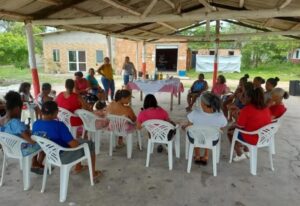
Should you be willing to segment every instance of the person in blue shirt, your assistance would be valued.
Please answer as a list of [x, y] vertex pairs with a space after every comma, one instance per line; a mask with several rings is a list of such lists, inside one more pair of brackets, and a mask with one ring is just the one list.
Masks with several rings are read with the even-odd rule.
[[[204, 78], [204, 74], [202, 73], [200, 73], [198, 77], [198, 80], [194, 81], [193, 85], [191, 87], [189, 92], [187, 96], [187, 99], [188, 107], [186, 107], [186, 111], [188, 112], [192, 110], [193, 105], [198, 97], [202, 94], [202, 92], [207, 90], [208, 89], [208, 85]], [[198, 104], [197, 106], [199, 106]]]
[[[6, 105], [5, 103], [6, 109], [6, 114], [2, 121], [2, 125], [0, 125], [0, 131], [14, 135], [19, 137], [23, 139], [28, 142], [21, 145], [21, 151], [23, 156], [27, 156], [40, 150], [40, 148], [38, 144], [34, 142], [31, 138], [31, 133], [29, 127], [24, 124], [24, 122], [21, 122], [20, 118], [22, 110], [23, 103], [20, 94], [14, 91], [10, 91], [5, 95]], [[32, 160], [32, 164], [31, 171], [38, 174], [43, 174], [43, 167], [44, 153], [40, 151], [39, 155], [35, 155]]]
[[[44, 137], [49, 139], [55, 143], [63, 147], [68, 148], [77, 148], [80, 144], [87, 143], [89, 147], [91, 154], [92, 165], [93, 177], [96, 178], [102, 175], [101, 171], [95, 170], [95, 164], [96, 160], [95, 153], [95, 147], [93, 142], [89, 140], [79, 139], [74, 139], [67, 126], [62, 122], [57, 120], [58, 108], [57, 103], [53, 101], [46, 101], [42, 106], [42, 119], [36, 121], [33, 125], [32, 133], [35, 135]], [[84, 155], [84, 151], [82, 148], [81, 150], [71, 151], [65, 151], [60, 154], [61, 161], [64, 165], [74, 161], [78, 159]], [[78, 173], [88, 168], [87, 166], [84, 166], [80, 163], [75, 166], [75, 173]]]

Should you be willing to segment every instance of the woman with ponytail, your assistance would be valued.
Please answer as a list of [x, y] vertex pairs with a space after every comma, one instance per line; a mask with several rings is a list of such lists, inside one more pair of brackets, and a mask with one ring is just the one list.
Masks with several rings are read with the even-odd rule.
[[[249, 132], [254, 131], [270, 123], [271, 123], [271, 114], [269, 109], [264, 101], [264, 94], [262, 88], [255, 88], [252, 82], [248, 82], [245, 87], [245, 106], [240, 110], [235, 127], [242, 129]], [[249, 155], [249, 149], [238, 142], [236, 142], [235, 147], [236, 157], [232, 160], [236, 162], [247, 158]], [[252, 145], [256, 145], [258, 140], [258, 135], [253, 135], [243, 134], [239, 133], [238, 137], [239, 139]], [[231, 143], [233, 133], [228, 132], [228, 137]]]
[[[200, 97], [200, 104], [196, 106], [200, 109], [196, 109], [189, 113], [187, 117], [189, 122], [185, 125], [181, 127], [184, 129], [191, 125], [208, 126], [212, 126], [216, 127], [221, 128], [225, 127], [227, 125], [227, 121], [222, 111], [221, 110], [221, 102], [220, 98], [216, 95], [212, 93], [208, 92], [203, 92], [201, 96]], [[196, 164], [201, 164], [206, 165], [208, 160], [209, 152], [208, 154], [208, 149], [205, 149], [205, 151], [204, 156], [200, 156], [200, 150], [199, 148], [195, 148], [195, 158], [194, 160]], [[189, 137], [190, 141], [194, 141], [192, 137]], [[213, 143], [217, 145], [217, 142]]]
[[264, 97], [265, 101], [267, 104], [268, 106], [271, 101], [271, 97], [272, 97], [271, 93], [273, 89], [277, 86], [278, 81], [279, 81], [281, 80], [277, 77], [273, 78], [271, 78], [267, 79], [265, 86], [266, 92], [265, 90]]
[[274, 88], [271, 93], [271, 103], [270, 110], [272, 118], [273, 119], [275, 119], [281, 117], [286, 111], [287, 110], [285, 106], [282, 101], [284, 99], [288, 99], [289, 95], [288, 93], [281, 88]]

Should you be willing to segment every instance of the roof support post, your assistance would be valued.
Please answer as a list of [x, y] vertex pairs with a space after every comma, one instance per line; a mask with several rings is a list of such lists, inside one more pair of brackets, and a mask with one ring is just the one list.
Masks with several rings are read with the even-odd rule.
[[107, 43], [107, 55], [109, 58], [112, 63], [112, 47], [111, 38], [108, 34], [106, 37]]
[[33, 33], [32, 25], [30, 21], [26, 22], [25, 23], [25, 28], [27, 40], [28, 51], [29, 59], [29, 63], [31, 70], [32, 76], [32, 80], [34, 91], [34, 96], [37, 97], [37, 96], [40, 92], [40, 86], [38, 74], [36, 63], [35, 52], [35, 44], [34, 40]]
[[[140, 42], [136, 41], [136, 62], [135, 64], [138, 68], [139, 66], [138, 67], [139, 64], [139, 43]], [[140, 71], [140, 69], [137, 70]], [[139, 77], [138, 75], [137, 77]]]
[[143, 41], [142, 46], [142, 69], [144, 80], [146, 76], [146, 43], [147, 42]]
[[219, 45], [219, 41], [220, 25], [220, 20], [217, 20], [216, 22], [215, 33], [216, 31], [215, 47], [214, 65], [213, 80], [212, 85], [215, 85], [217, 79], [218, 69], [218, 55]]

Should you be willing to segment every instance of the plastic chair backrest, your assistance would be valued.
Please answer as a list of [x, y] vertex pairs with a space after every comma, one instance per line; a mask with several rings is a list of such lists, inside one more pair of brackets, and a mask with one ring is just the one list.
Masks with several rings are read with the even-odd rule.
[[194, 139], [194, 144], [195, 146], [199, 146], [209, 148], [213, 147], [213, 141], [215, 141], [219, 139], [220, 137], [220, 129], [216, 127], [206, 126], [199, 126], [193, 125], [187, 128], [187, 132], [190, 137]]
[[113, 132], [115, 135], [122, 136], [127, 136], [128, 132], [126, 129], [128, 128], [128, 125], [133, 124], [131, 125], [135, 124], [128, 118], [124, 116], [114, 115], [110, 114], [106, 116], [109, 120], [109, 130]]
[[175, 126], [170, 123], [166, 121], [155, 119], [151, 120], [148, 120], [143, 123], [142, 126], [146, 128], [146, 130], [150, 133], [151, 139], [151, 141], [155, 142], [166, 143], [168, 142], [168, 135], [169, 131], [175, 129]]
[[52, 141], [46, 138], [41, 137], [34, 135], [32, 135], [32, 139], [37, 142], [45, 153], [46, 155], [47, 161], [52, 164], [57, 166], [61, 166], [62, 164], [60, 158], [60, 151], [62, 151], [65, 149]]
[[4, 132], [0, 132], [0, 143], [2, 146], [5, 154], [9, 157], [15, 158], [19, 158], [22, 157], [21, 146], [22, 143], [28, 143], [20, 137], [10, 134]]
[[83, 109], [79, 109], [75, 111], [75, 115], [76, 114], [80, 117], [83, 122], [84, 126], [84, 128], [88, 131], [96, 132], [95, 121], [96, 123], [97, 116], [91, 112], [88, 111]]
[[58, 110], [59, 108], [58, 115], [58, 119], [63, 122], [66, 126], [70, 128], [71, 126], [70, 120], [72, 116], [76, 116], [74, 114], [67, 110], [63, 108], [59, 107]]
[[280, 125], [282, 121], [283, 118], [287, 112], [287, 109], [281, 116], [277, 118], [272, 120], [272, 122], [276, 122]]
[[258, 132], [259, 139], [258, 140], [257, 146], [260, 147], [268, 146], [269, 145], [271, 141], [278, 129], [278, 123], [274, 122], [275, 123], [271, 123], [259, 129]]

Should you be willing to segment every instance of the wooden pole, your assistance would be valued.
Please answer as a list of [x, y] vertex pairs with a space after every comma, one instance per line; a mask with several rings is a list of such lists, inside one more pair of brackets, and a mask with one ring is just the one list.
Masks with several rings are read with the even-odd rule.
[[107, 43], [107, 55], [109, 58], [112, 63], [112, 50], [111, 41], [111, 37], [107, 35], [106, 37]]
[[142, 52], [142, 67], [143, 77], [145, 80], [146, 74], [146, 45], [145, 41], [143, 41]]
[[[139, 42], [137, 40], [136, 42], [136, 64], [135, 64], [138, 68], [139, 66], [138, 67], [139, 64], [139, 60], [138, 62], [139, 58], [139, 44], [138, 46]], [[138, 73], [139, 72], [141, 70], [137, 68]], [[138, 75], [137, 73], [137, 78], [138, 76]]]
[[219, 42], [219, 38], [220, 26], [220, 22], [218, 19], [216, 22], [216, 28], [215, 33], [216, 31], [215, 49], [214, 64], [213, 80], [212, 85], [215, 85], [217, 79], [218, 69], [218, 58]]
[[31, 70], [33, 87], [34, 89], [34, 94], [35, 98], [37, 97], [40, 92], [40, 86], [38, 73], [36, 63], [35, 52], [34, 48], [35, 48], [32, 26], [31, 22], [25, 22], [25, 26], [27, 41], [28, 51], [29, 59], [29, 63]]

